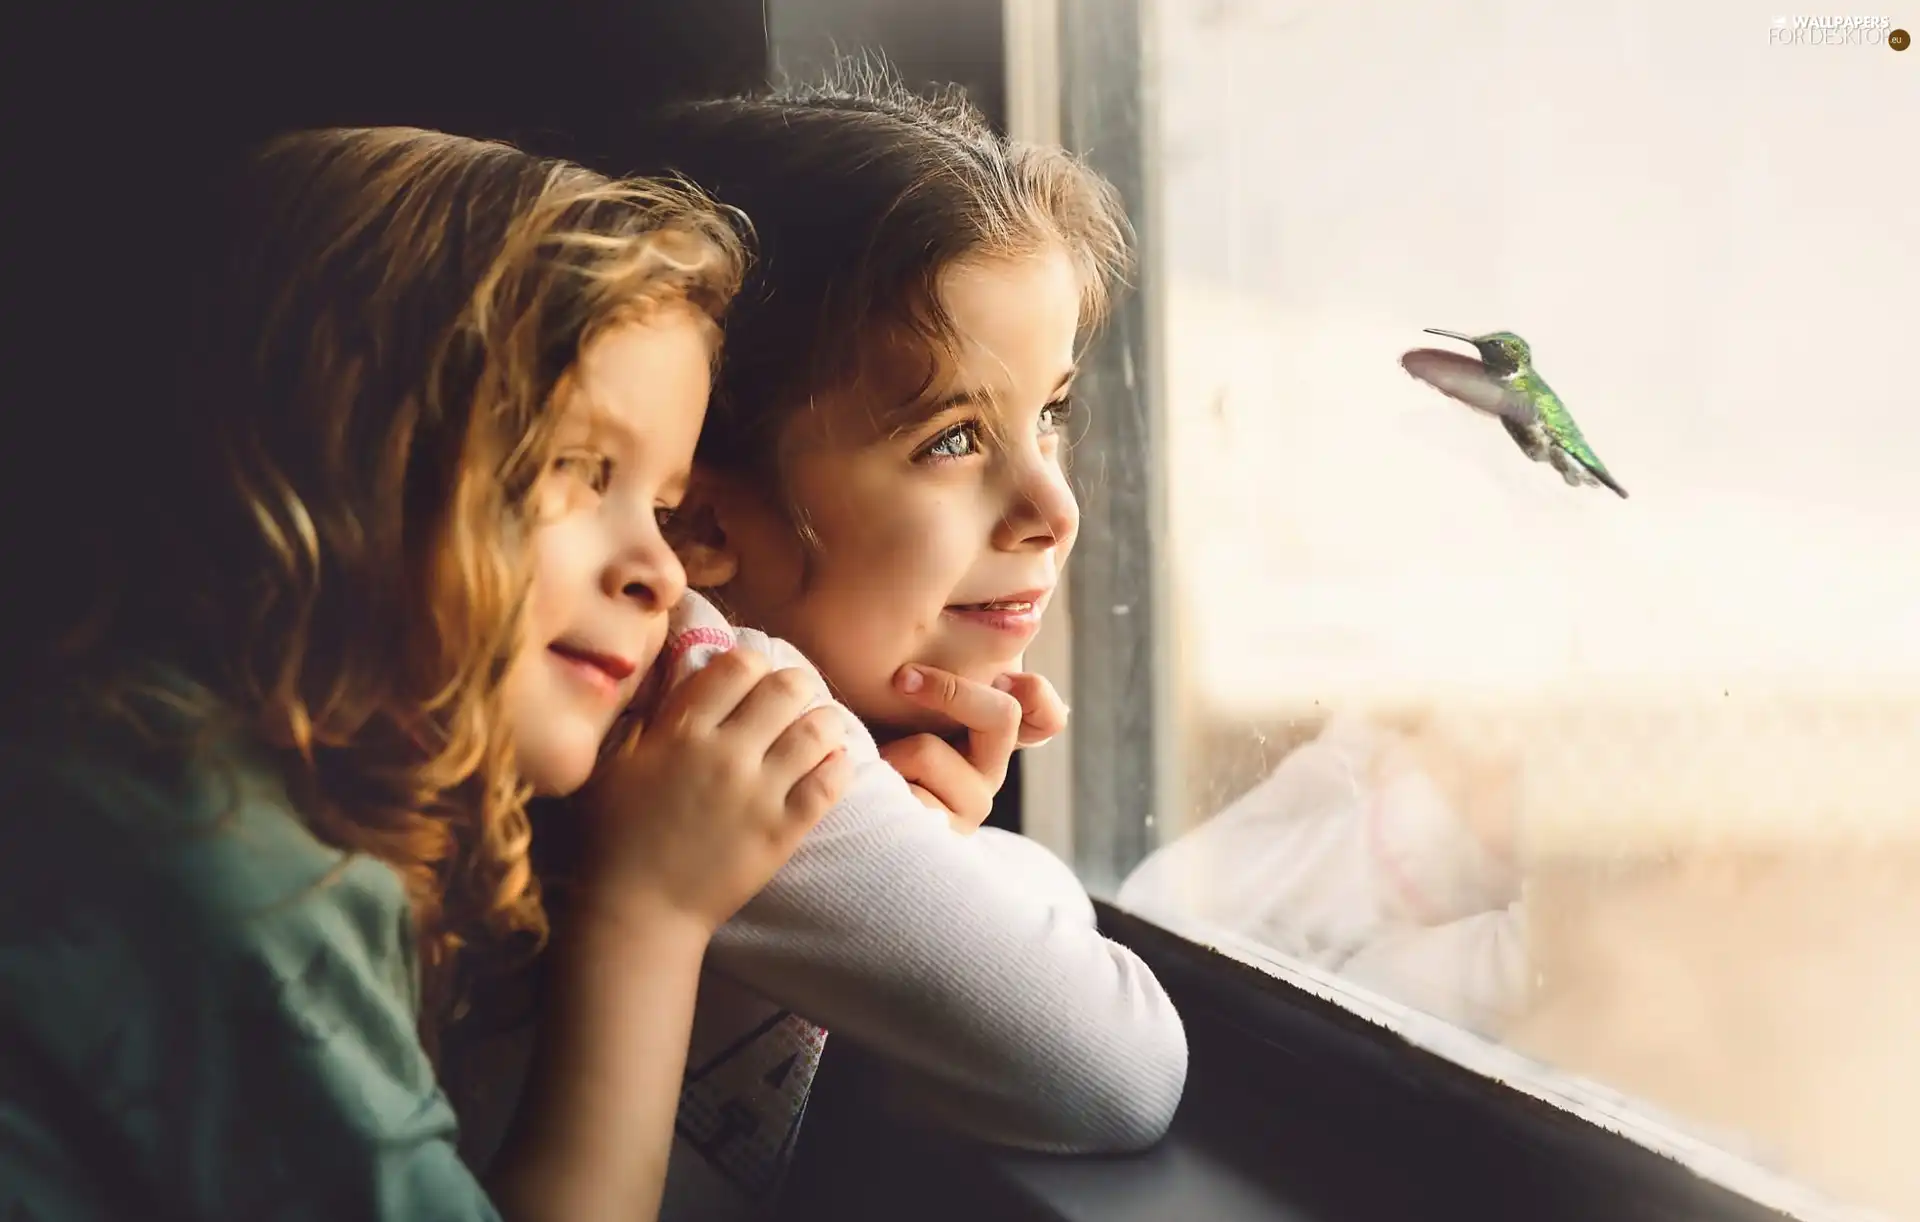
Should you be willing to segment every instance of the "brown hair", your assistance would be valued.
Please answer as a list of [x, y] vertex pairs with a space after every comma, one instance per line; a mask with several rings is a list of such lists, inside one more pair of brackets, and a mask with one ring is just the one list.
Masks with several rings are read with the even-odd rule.
[[676, 107], [648, 124], [628, 160], [645, 171], [678, 173], [753, 218], [757, 260], [728, 320], [729, 341], [697, 458], [703, 466], [780, 485], [778, 451], [786, 423], [823, 393], [846, 389], [857, 380], [877, 338], [903, 331], [927, 348], [929, 380], [957, 340], [937, 292], [942, 274], [965, 259], [1019, 258], [1056, 246], [1069, 256], [1080, 275], [1083, 327], [1100, 323], [1129, 265], [1131, 233], [1115, 189], [1063, 149], [1015, 143], [995, 133], [957, 91], [923, 99], [873, 68], [849, 64], [826, 86]]
[[420, 926], [423, 961], [442, 1001], [460, 947], [546, 931], [528, 861], [529, 821], [501, 711], [501, 687], [516, 645], [527, 579], [520, 547], [571, 367], [599, 333], [646, 310], [684, 302], [717, 322], [740, 281], [745, 253], [730, 220], [697, 192], [663, 184], [621, 182], [498, 144], [413, 129], [335, 129], [284, 136], [252, 157], [208, 217], [221, 259], [205, 267], [181, 360], [173, 445], [135, 497], [145, 526], [113, 549], [109, 609], [79, 650], [128, 685], [156, 660], [187, 676], [204, 697], [204, 712], [236, 727], [273, 756], [302, 815], [323, 841], [391, 863], [405, 879]]

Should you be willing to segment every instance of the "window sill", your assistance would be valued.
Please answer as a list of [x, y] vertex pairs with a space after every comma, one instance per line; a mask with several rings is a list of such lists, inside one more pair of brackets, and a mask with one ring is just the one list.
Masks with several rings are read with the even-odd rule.
[[1343, 1008], [1102, 904], [1102, 927], [1143, 956], [1172, 994], [1187, 1024], [1192, 1056], [1188, 1090], [1170, 1134], [1151, 1152], [1124, 1158], [1052, 1158], [983, 1149], [874, 1121], [858, 1107], [810, 1109], [784, 1217], [852, 1222], [896, 1218], [1055, 1222], [1250, 1222], [1255, 1219], [1321, 1222], [1448, 1217], [1542, 1220], [1633, 1218], [1693, 1222], [1776, 1219], [1788, 1216], [1699, 1176], [1668, 1157], [1415, 1046]]

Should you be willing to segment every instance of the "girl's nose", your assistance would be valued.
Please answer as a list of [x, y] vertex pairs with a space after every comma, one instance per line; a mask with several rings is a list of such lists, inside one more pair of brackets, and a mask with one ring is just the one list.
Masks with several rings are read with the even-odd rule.
[[648, 613], [663, 613], [677, 604], [688, 589], [686, 574], [680, 561], [657, 528], [646, 530], [645, 537], [623, 548], [609, 567], [608, 580], [609, 592], [633, 601]]
[[1076, 536], [1079, 518], [1077, 501], [1062, 469], [1056, 462], [1042, 457], [1027, 466], [1013, 491], [1013, 504], [1003, 518], [996, 544], [1007, 550], [1038, 550], [1069, 547]]

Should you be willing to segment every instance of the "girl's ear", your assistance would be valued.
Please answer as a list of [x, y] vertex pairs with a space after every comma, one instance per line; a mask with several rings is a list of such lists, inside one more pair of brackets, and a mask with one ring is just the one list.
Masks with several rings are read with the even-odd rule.
[[701, 590], [715, 590], [731, 582], [738, 569], [738, 557], [727, 536], [721, 504], [724, 498], [723, 490], [706, 480], [696, 479], [673, 517], [667, 536], [686, 573], [689, 587]]

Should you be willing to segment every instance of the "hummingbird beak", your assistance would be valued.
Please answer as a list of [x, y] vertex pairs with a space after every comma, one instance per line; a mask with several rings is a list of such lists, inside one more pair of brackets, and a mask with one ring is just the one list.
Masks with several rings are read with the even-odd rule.
[[1471, 344], [1475, 342], [1473, 337], [1450, 331], [1425, 327], [1424, 332], [1462, 341]]

